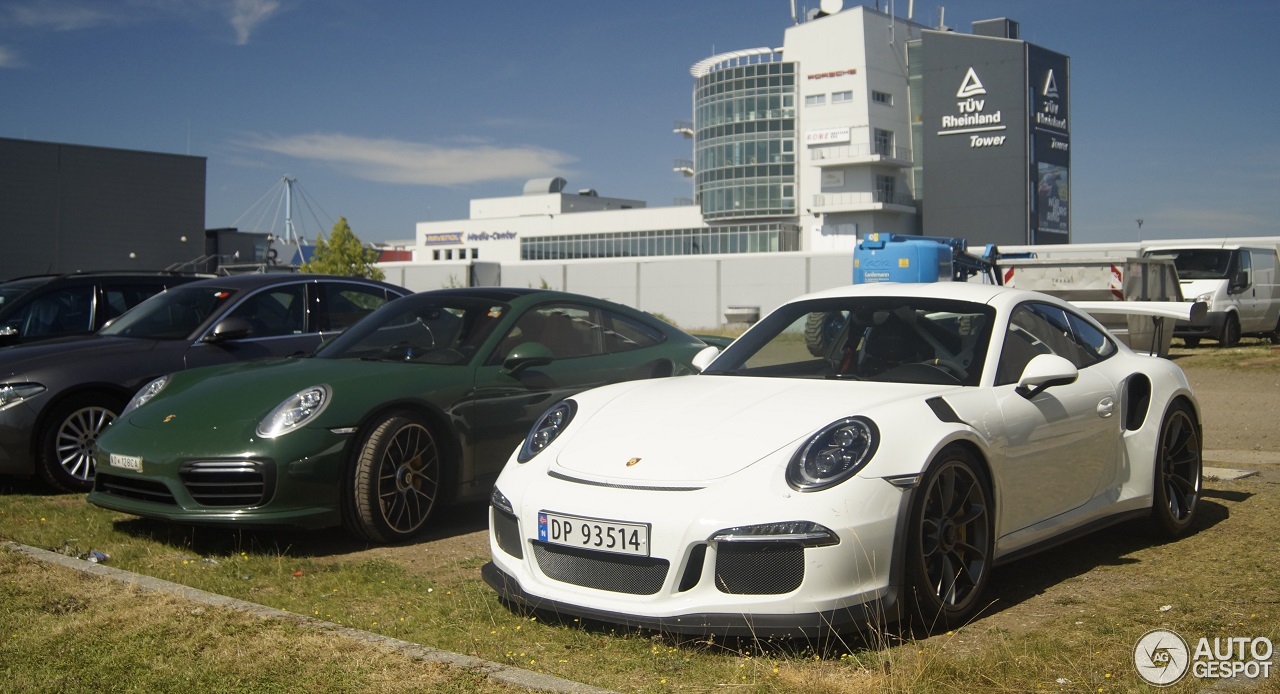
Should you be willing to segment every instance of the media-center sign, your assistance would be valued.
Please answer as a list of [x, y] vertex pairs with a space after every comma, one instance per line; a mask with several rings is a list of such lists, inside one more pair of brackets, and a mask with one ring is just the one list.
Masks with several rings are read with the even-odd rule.
[[1018, 40], [926, 31], [923, 37], [923, 101], [922, 116], [925, 234], [968, 237], [971, 242], [1014, 244], [1068, 241], [1068, 185], [1069, 149], [1066, 122], [1067, 58]]

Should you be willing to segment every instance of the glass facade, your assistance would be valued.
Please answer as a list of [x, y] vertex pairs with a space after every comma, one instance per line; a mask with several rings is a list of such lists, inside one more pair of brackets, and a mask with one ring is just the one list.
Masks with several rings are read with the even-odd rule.
[[783, 62], [761, 62], [756, 64], [724, 66], [697, 77], [695, 87], [695, 189], [703, 217], [707, 221], [766, 217], [796, 216], [796, 64]]
[[547, 236], [520, 239], [521, 260], [546, 260], [714, 254], [719, 253], [756, 253], [800, 250], [800, 228], [797, 224], [765, 223], [682, 229]]

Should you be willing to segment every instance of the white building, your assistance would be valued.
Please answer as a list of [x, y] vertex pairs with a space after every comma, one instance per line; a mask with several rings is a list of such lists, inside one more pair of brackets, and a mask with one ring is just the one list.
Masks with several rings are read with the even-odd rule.
[[677, 162], [676, 170], [693, 177], [696, 204], [654, 208], [636, 200], [602, 197], [590, 190], [567, 191], [563, 178], [530, 181], [520, 196], [472, 200], [469, 219], [418, 223], [414, 263], [498, 262], [504, 264], [541, 260], [852, 250], [859, 235], [872, 232], [919, 233], [917, 206], [911, 193], [912, 165], [906, 41], [919, 38], [924, 26], [864, 7], [854, 7], [829, 14], [819, 12], [785, 30], [783, 48], [757, 48], [718, 54], [694, 64], [689, 71], [695, 80], [693, 122], [675, 129], [692, 140], [694, 160]]

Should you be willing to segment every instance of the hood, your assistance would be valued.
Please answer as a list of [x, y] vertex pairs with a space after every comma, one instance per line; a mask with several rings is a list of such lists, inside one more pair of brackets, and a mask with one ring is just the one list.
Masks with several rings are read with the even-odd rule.
[[[827, 424], [847, 416], [870, 413], [879, 406], [906, 398], [920, 400], [933, 394], [956, 389], [950, 386], [704, 375], [638, 382], [632, 387], [597, 391], [579, 399], [580, 409], [555, 460], [555, 467], [572, 476], [626, 484], [648, 483], [661, 485], [706, 483], [732, 474], [785, 447], [792, 447]], [[609, 398], [599, 403], [593, 396], [598, 393]], [[628, 468], [627, 462], [636, 457], [640, 460]]]
[[107, 336], [90, 335], [42, 341], [4, 347], [0, 348], [0, 381], [39, 369], [55, 366], [61, 363], [77, 363], [100, 358], [109, 358], [124, 353], [134, 353], [153, 349], [157, 341]]
[[293, 358], [284, 360], [249, 362], [202, 368], [173, 374], [171, 383], [155, 398], [129, 415], [127, 421], [136, 428], [172, 431], [177, 427], [205, 430], [229, 425], [250, 423], [255, 425], [287, 398], [303, 389], [322, 384], [331, 386], [332, 398], [324, 413], [314, 422], [314, 426], [343, 426], [357, 423], [343, 419], [351, 412], [362, 414], [374, 403], [391, 400], [405, 394], [420, 394], [433, 383], [444, 381], [442, 370], [459, 368], [366, 361], [307, 358]]

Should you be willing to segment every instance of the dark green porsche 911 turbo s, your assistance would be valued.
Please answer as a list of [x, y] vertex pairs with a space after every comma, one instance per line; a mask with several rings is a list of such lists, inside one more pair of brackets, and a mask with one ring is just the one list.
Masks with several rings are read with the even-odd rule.
[[613, 382], [691, 373], [693, 357], [708, 345], [647, 314], [612, 302], [559, 292], [500, 288], [471, 288], [424, 292], [386, 304], [309, 357], [204, 368], [170, 374], [145, 385], [98, 442], [97, 474], [89, 502], [134, 515], [188, 523], [312, 527], [342, 526], [370, 542], [399, 542], [423, 530], [431, 513], [445, 503], [486, 498], [501, 468], [538, 416], [562, 399], [581, 390]]

